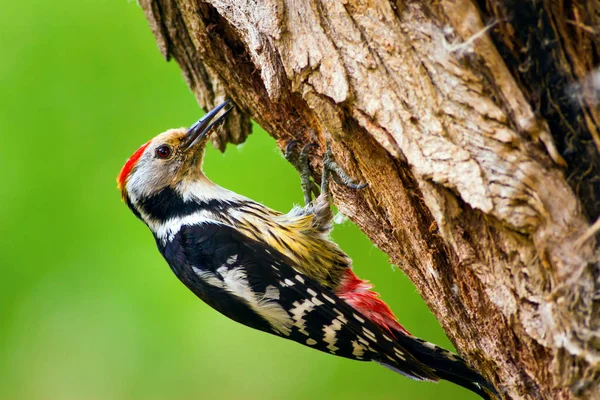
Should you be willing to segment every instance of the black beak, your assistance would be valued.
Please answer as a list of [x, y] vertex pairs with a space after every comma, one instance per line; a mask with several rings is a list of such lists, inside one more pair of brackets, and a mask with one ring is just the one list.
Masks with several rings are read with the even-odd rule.
[[[180, 147], [184, 151], [194, 146], [198, 142], [204, 139], [211, 130], [222, 122], [233, 108], [233, 106], [229, 105], [230, 101], [228, 99], [206, 114], [194, 124], [190, 127], [184, 140]], [[216, 115], [226, 106], [228, 106], [220, 116], [215, 119]]]

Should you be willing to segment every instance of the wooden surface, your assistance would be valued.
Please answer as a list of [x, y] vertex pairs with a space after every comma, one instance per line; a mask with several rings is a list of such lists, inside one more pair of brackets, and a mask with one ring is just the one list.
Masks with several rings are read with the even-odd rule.
[[[321, 155], [327, 138], [340, 166], [370, 186], [358, 193], [334, 186], [334, 202], [409, 276], [461, 354], [494, 383], [505, 398], [551, 399], [600, 398], [600, 272], [595, 239], [575, 244], [600, 213], [598, 174], [598, 102], [589, 77], [598, 60], [598, 2], [466, 0], [417, 1], [301, 0], [236, 1], [232, 0], [141, 0], [163, 56], [177, 60], [200, 105], [209, 109], [226, 97], [235, 101], [238, 111], [214, 144], [222, 150], [227, 142], [241, 143], [251, 131], [250, 117], [276, 138], [281, 148], [291, 139], [320, 144]], [[311, 162], [317, 181], [322, 159], [315, 154]]]

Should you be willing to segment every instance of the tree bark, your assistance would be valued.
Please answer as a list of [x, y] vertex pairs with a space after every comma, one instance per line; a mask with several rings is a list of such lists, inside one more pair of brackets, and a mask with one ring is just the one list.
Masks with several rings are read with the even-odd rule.
[[[598, 49], [600, 38], [600, 3], [596, 0], [438, 0], [434, 1], [338, 0], [144, 0], [140, 1], [165, 59], [175, 58], [201, 106], [209, 109], [227, 97], [234, 101], [238, 110], [214, 144], [223, 151], [227, 142], [241, 143], [251, 131], [250, 117], [276, 138], [281, 149], [291, 139], [319, 144], [321, 155], [328, 139], [337, 161], [349, 174], [370, 185], [356, 192], [333, 185], [334, 203], [410, 277], [460, 353], [496, 386], [504, 399], [546, 399], [600, 398], [600, 272], [597, 243], [592, 232], [581, 239], [600, 212], [599, 156], [600, 136]], [[322, 157], [313, 156], [311, 165], [318, 181]]]

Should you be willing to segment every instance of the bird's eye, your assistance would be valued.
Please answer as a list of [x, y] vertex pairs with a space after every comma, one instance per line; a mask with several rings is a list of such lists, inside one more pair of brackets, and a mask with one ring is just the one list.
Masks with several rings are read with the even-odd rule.
[[170, 157], [172, 153], [172, 149], [170, 146], [166, 145], [162, 145], [157, 148], [156, 149], [155, 153], [156, 157], [162, 159], [166, 159]]

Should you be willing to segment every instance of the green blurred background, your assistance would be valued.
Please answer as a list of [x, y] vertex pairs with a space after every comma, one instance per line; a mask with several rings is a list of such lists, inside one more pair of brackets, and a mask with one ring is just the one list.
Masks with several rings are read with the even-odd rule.
[[[102, 2], [85, 0], [55, 2], [39, 1], [3, 2], [0, 13], [0, 167], [2, 182], [0, 189], [0, 399], [366, 399], [402, 399], [477, 398], [469, 392], [445, 382], [438, 384], [415, 382], [372, 363], [361, 363], [331, 356], [233, 323], [204, 305], [179, 283], [159, 254], [149, 231], [121, 202], [114, 179], [127, 157], [149, 138], [168, 128], [190, 124], [202, 114], [174, 62], [164, 62], [138, 4], [124, 0]], [[206, 172], [215, 182], [283, 211], [302, 200], [298, 176], [278, 152], [273, 139], [258, 127], [244, 146], [229, 146], [224, 155], [211, 148], [206, 157]], [[403, 323], [411, 332], [449, 348], [450, 343], [408, 279], [350, 222], [337, 226], [333, 236], [353, 258], [359, 275], [371, 279]]]

